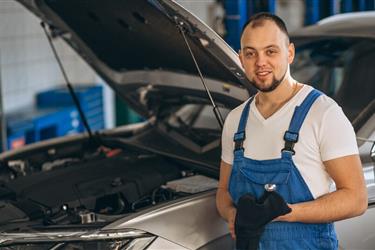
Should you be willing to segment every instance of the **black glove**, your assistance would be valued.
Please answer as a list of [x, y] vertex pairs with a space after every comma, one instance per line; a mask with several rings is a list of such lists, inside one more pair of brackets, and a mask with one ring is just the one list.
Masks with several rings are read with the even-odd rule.
[[259, 200], [257, 200], [250, 194], [246, 194], [240, 197], [237, 207], [237, 211], [235, 219], [236, 248], [239, 250], [254, 250], [258, 249], [260, 237], [264, 230], [265, 225], [277, 217], [291, 212], [291, 210], [281, 196], [277, 192], [273, 191], [274, 192], [265, 192]]

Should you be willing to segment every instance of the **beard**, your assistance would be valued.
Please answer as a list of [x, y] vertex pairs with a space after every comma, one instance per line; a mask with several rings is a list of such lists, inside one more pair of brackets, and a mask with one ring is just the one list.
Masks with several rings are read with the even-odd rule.
[[271, 92], [277, 88], [284, 79], [287, 72], [287, 70], [286, 70], [283, 75], [280, 79], [277, 79], [274, 75], [273, 77], [271, 85], [267, 87], [262, 87], [255, 81], [249, 80], [249, 81], [252, 85], [253, 86], [257, 89], [262, 92]]

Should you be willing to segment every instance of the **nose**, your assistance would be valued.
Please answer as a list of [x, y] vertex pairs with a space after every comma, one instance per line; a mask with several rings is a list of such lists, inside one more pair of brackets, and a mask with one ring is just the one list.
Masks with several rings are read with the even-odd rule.
[[256, 65], [259, 67], [265, 66], [266, 64], [266, 59], [265, 55], [264, 55], [261, 53], [260, 52], [257, 56], [256, 61]]

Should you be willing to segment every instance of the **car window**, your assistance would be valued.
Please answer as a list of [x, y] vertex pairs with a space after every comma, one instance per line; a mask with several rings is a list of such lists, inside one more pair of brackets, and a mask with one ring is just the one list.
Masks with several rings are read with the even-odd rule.
[[338, 38], [314, 40], [306, 38], [295, 40], [296, 48], [296, 54], [294, 62], [291, 67], [292, 74], [297, 80], [311, 85], [322, 91], [337, 101], [352, 122], [358, 115], [375, 97], [375, 70], [373, 70], [373, 61], [375, 57], [375, 41], [368, 39]]

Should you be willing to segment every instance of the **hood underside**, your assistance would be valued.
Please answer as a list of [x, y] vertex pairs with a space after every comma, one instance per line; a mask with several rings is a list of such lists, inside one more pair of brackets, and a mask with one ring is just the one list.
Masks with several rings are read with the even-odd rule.
[[[185, 35], [204, 77], [209, 79], [218, 81], [219, 85], [225, 83], [241, 88], [252, 89], [242, 69], [236, 53], [213, 31], [193, 15], [176, 3], [168, 0], [113, 0], [107, 1], [91, 0], [17, 0], [20, 2], [50, 26], [51, 31], [53, 36], [60, 36], [88, 62], [97, 72], [104, 79], [122, 96], [126, 95], [120, 86], [126, 84], [125, 74], [134, 71], [156, 71], [177, 73], [187, 75], [198, 76], [197, 70], [181, 31], [182, 29]], [[203, 89], [199, 77], [196, 82], [190, 83], [197, 88]]]

